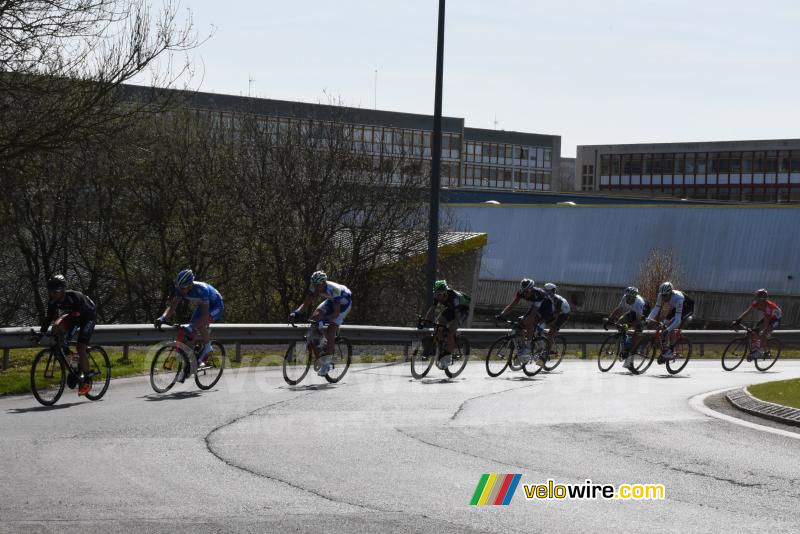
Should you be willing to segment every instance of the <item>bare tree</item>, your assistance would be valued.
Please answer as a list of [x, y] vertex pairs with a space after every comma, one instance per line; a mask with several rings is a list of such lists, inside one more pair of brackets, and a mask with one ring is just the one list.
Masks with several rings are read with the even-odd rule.
[[684, 282], [683, 277], [683, 273], [675, 254], [672, 249], [665, 249], [653, 248], [648, 254], [644, 261], [640, 264], [639, 273], [637, 277], [636, 283], [643, 297], [652, 305], [654, 304], [658, 293], [658, 289], [661, 284], [666, 281], [671, 281], [676, 289], [681, 289]]

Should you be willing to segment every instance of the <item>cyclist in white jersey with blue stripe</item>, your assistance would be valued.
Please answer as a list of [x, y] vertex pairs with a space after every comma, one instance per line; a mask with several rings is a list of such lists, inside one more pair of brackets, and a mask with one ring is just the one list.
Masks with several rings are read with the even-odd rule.
[[318, 296], [323, 296], [324, 300], [316, 308], [311, 316], [312, 326], [309, 332], [311, 336], [316, 335], [315, 322], [319, 330], [325, 330], [326, 343], [324, 355], [320, 357], [315, 343], [311, 343], [311, 347], [318, 359], [319, 368], [318, 375], [325, 376], [333, 368], [331, 359], [335, 345], [335, 341], [339, 328], [350, 311], [352, 303], [352, 292], [345, 286], [328, 280], [325, 272], [316, 270], [311, 277], [311, 283], [303, 303], [289, 315], [290, 323], [298, 320], [305, 315], [306, 310], [311, 309], [314, 301]]

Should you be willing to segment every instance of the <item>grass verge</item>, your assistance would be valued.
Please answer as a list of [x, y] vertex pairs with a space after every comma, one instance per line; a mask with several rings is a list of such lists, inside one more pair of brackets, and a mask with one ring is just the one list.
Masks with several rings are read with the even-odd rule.
[[778, 381], [749, 386], [748, 391], [756, 398], [766, 401], [796, 408], [800, 408], [800, 379], [791, 379], [789, 380]]

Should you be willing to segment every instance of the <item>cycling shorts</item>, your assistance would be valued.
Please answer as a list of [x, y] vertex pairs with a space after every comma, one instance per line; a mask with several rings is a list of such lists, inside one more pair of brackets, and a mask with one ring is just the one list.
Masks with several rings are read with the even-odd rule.
[[325, 325], [332, 323], [341, 326], [352, 307], [352, 301], [349, 301], [345, 304], [341, 305], [339, 314], [334, 317], [333, 315], [333, 301], [326, 298], [317, 308], [317, 310], [322, 310], [323, 316], [321, 320]]
[[[221, 301], [216, 305], [209, 308], [210, 323], [220, 322], [219, 321], [224, 311], [224, 305]], [[194, 311], [190, 322], [195, 323], [201, 320], [203, 316], [202, 306], [197, 306]]]

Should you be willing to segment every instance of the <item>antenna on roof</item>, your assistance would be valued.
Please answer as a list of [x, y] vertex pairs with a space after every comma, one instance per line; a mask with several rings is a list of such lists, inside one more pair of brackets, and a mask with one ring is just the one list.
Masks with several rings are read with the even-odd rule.
[[374, 109], [377, 110], [377, 83], [378, 71], [376, 68], [374, 71]]
[[251, 87], [253, 82], [256, 81], [253, 77], [252, 79], [252, 75], [249, 75], [248, 82], [248, 97], [252, 96], [251, 95]]
[[497, 118], [495, 113], [494, 120], [494, 129], [497, 130], [498, 123]]

